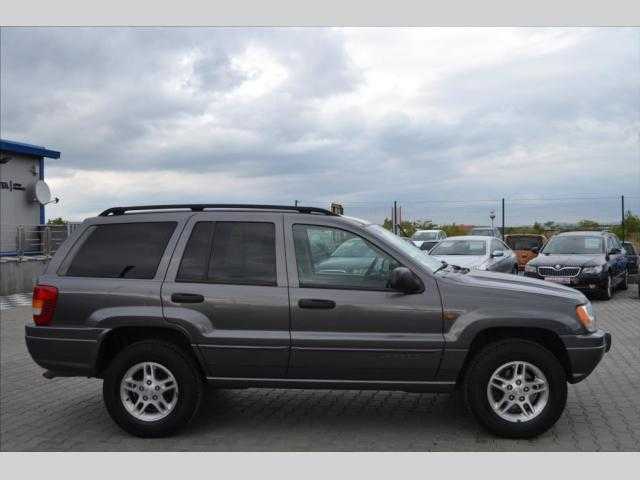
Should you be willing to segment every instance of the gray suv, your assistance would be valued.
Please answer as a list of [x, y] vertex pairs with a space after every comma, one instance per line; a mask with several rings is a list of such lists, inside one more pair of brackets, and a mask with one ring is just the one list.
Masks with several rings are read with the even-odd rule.
[[596, 328], [593, 310], [585, 295], [571, 288], [538, 280], [447, 265], [433, 258], [379, 226], [317, 208], [257, 205], [169, 205], [112, 208], [85, 222], [59, 249], [34, 288], [34, 325], [26, 325], [26, 342], [33, 359], [45, 369], [45, 377], [83, 376], [103, 378], [104, 405], [116, 423], [131, 434], [148, 437], [168, 435], [189, 422], [198, 410], [205, 382], [223, 388], [263, 387], [402, 390], [416, 392], [463, 392], [470, 409], [481, 424], [496, 434], [512, 438], [532, 437], [550, 428], [564, 411], [568, 384], [586, 379], [612, 345], [610, 335]]

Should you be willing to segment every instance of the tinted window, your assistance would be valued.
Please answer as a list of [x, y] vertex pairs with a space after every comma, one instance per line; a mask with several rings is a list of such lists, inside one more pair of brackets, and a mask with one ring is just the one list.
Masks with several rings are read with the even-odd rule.
[[127, 278], [150, 279], [155, 276], [158, 265], [176, 225], [176, 222], [150, 222], [146, 223], [130, 223], [101, 225], [95, 226], [72, 261], [66, 273], [67, 276], [111, 278]]
[[521, 237], [508, 237], [507, 243], [512, 249], [517, 250], [531, 250], [534, 248], [540, 248], [542, 245], [542, 238], [533, 236], [529, 237]]
[[[294, 225], [293, 230], [295, 253], [300, 287], [337, 288], [352, 288], [382, 290], [386, 288], [390, 272], [399, 265], [395, 260], [362, 238], [344, 230], [321, 226]], [[313, 248], [313, 244], [322, 245], [322, 248]]]
[[197, 222], [187, 243], [176, 280], [184, 282], [202, 282], [231, 284], [276, 285], [275, 225], [271, 223], [255, 222]]

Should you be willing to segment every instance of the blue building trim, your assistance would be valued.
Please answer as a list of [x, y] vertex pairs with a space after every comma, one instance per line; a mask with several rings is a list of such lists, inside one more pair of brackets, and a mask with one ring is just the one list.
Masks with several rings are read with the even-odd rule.
[[20, 142], [0, 139], [0, 151], [3, 152], [13, 153], [37, 157], [44, 158], [44, 157], [58, 159], [61, 155], [59, 151], [49, 150], [44, 147]]
[[[39, 178], [40, 180], [44, 180], [44, 159], [42, 156], [39, 160]], [[45, 205], [40, 205], [40, 224], [44, 224], [45, 222]]]

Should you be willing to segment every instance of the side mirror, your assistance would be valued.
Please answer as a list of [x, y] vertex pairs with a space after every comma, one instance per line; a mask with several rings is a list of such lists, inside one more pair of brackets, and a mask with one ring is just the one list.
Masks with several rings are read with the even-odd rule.
[[533, 247], [531, 250], [532, 253], [537, 254], [538, 254], [540, 250], [539, 247]]
[[393, 290], [407, 294], [418, 293], [423, 291], [423, 287], [422, 283], [418, 277], [406, 267], [397, 267], [390, 273], [389, 287]]
[[502, 250], [494, 250], [491, 255], [491, 257], [503, 257], [504, 255], [504, 251]]

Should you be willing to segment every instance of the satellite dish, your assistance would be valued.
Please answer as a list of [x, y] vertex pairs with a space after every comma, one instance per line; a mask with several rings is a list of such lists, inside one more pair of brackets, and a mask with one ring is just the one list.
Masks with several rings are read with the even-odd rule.
[[41, 205], [45, 205], [51, 201], [51, 194], [50, 189], [46, 182], [42, 180], [38, 180], [35, 185], [34, 190], [34, 201], [40, 203]]

